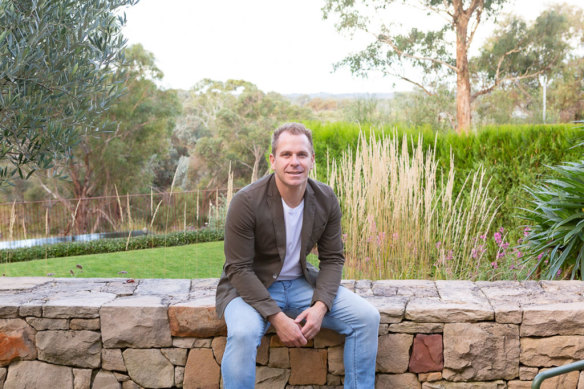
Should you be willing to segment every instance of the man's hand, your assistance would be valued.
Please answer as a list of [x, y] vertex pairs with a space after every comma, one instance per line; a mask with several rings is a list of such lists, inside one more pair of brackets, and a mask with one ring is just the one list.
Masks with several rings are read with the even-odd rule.
[[[328, 309], [324, 303], [320, 301], [316, 301], [316, 303], [311, 307], [302, 312], [294, 321], [298, 325], [302, 327], [302, 333], [307, 340], [314, 338], [319, 332], [321, 327], [322, 321]], [[304, 325], [301, 325], [302, 321], [305, 321]]]
[[276, 314], [269, 317], [268, 319], [274, 327], [281, 342], [287, 346], [292, 347], [300, 347], [307, 344], [307, 340], [305, 336], [302, 332], [299, 324], [282, 312]]

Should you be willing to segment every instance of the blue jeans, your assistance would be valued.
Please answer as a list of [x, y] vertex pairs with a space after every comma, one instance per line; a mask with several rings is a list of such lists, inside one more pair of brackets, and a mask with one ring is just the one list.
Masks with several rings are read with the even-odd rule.
[[[324, 317], [321, 327], [331, 329], [346, 336], [344, 348], [345, 388], [374, 388], [376, 360], [378, 343], [379, 311], [364, 299], [343, 287], [339, 287], [332, 309]], [[228, 330], [227, 345], [223, 356], [221, 369], [225, 389], [254, 388], [255, 382], [256, 360], [257, 348], [270, 324], [252, 307], [245, 302], [240, 296], [227, 304], [224, 315]], [[309, 307], [313, 294], [313, 287], [302, 277], [291, 281], [277, 281], [268, 288], [270, 295], [287, 315], [293, 318]]]

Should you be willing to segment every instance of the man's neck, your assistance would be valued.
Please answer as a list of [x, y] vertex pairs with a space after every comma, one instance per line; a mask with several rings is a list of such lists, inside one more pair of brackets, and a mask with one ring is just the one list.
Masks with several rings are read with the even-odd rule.
[[289, 187], [280, 182], [276, 178], [276, 185], [281, 196], [284, 201], [290, 208], [294, 208], [298, 206], [301, 202], [304, 196], [306, 189], [306, 184], [300, 187]]

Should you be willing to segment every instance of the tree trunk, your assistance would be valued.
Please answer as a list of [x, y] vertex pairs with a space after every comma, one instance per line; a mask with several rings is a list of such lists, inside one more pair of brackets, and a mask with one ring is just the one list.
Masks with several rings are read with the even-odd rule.
[[456, 106], [457, 110], [457, 131], [459, 134], [468, 132], [471, 125], [471, 97], [470, 76], [468, 64], [468, 49], [467, 44], [468, 16], [463, 13], [455, 19], [456, 23], [456, 32], [457, 36], [456, 43], [456, 56], [457, 78]]

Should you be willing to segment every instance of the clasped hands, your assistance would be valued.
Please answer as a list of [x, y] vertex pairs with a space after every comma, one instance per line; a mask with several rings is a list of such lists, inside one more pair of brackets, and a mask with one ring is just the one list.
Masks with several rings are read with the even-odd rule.
[[325, 304], [318, 300], [314, 305], [304, 311], [294, 319], [292, 319], [282, 312], [272, 315], [268, 319], [274, 327], [281, 342], [287, 346], [292, 347], [300, 347], [306, 345], [308, 341], [315, 337], [320, 330], [323, 319], [328, 310]]

